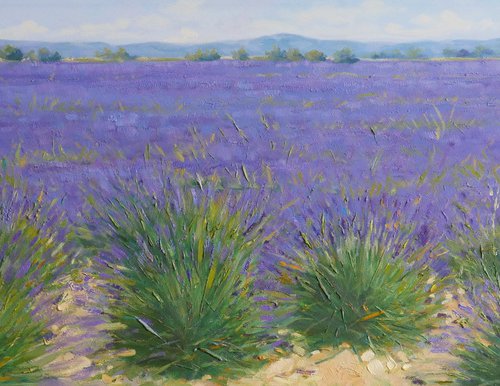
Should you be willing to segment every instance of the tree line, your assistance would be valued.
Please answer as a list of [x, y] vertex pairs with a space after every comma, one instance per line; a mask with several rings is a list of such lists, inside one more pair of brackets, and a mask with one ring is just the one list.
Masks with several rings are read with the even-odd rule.
[[[317, 50], [312, 50], [303, 54], [297, 48], [291, 48], [287, 50], [282, 49], [278, 46], [274, 46], [271, 50], [266, 52], [264, 56], [253, 58], [259, 60], [266, 60], [278, 62], [283, 61], [300, 61], [305, 60], [313, 62], [327, 61], [327, 57], [324, 52]], [[198, 61], [209, 61], [218, 60], [222, 57], [215, 49], [203, 50], [199, 49], [194, 53], [185, 55], [185, 60]], [[359, 60], [349, 47], [338, 51], [333, 54], [333, 61], [340, 63], [355, 63]], [[232, 53], [232, 58], [235, 60], [245, 61], [251, 59], [250, 55], [244, 48], [240, 48]]]
[[[283, 61], [300, 61], [304, 60], [312, 62], [317, 62], [326, 61], [327, 57], [324, 52], [317, 50], [312, 50], [302, 54], [297, 48], [282, 49], [278, 46], [274, 46], [271, 50], [266, 52], [264, 56], [253, 57], [253, 59], [260, 60], [266, 60], [278, 62]], [[372, 59], [406, 59], [410, 60], [427, 59], [428, 57], [421, 48], [413, 47], [403, 51], [397, 49], [389, 51], [381, 51], [367, 56]], [[463, 48], [457, 50], [446, 48], [442, 51], [443, 57], [455, 58], [482, 58], [495, 57], [496, 55], [492, 49], [482, 46], [478, 46], [472, 51]], [[184, 59], [194, 61], [209, 61], [218, 60], [222, 57], [215, 49], [205, 50], [198, 49], [195, 53], [187, 54]], [[337, 63], [355, 63], [360, 60], [350, 48], [344, 48], [333, 53], [332, 60]], [[251, 59], [250, 55], [244, 48], [240, 48], [232, 53], [232, 59], [243, 61]]]
[[8, 61], [19, 61], [26, 60], [46, 62], [57, 62], [62, 60], [62, 56], [56, 51], [51, 52], [48, 48], [43, 47], [37, 50], [38, 51], [31, 50], [25, 53], [19, 48], [11, 45], [5, 45], [0, 51], [0, 59]]
[[486, 58], [495, 56], [495, 52], [490, 48], [482, 46], [476, 46], [474, 50], [471, 51], [463, 48], [458, 50], [454, 49], [446, 48], [443, 51], [443, 57], [469, 58]]
[[[458, 49], [446, 48], [442, 50], [442, 56], [448, 58], [485, 58], [497, 56], [494, 50], [490, 48], [482, 46], [478, 46], [473, 50], [469, 50], [464, 48]], [[427, 58], [421, 48], [411, 48], [404, 52], [397, 49], [389, 51], [383, 51], [372, 54], [370, 59], [423, 59]]]
[[[245, 48], [241, 48], [231, 53], [234, 60], [244, 61], [252, 59], [278, 62], [287, 61], [291, 62], [296, 61], [322, 62], [327, 60], [327, 56], [324, 52], [314, 49], [304, 53], [296, 48], [282, 49], [275, 44], [272, 49], [266, 52], [264, 56], [251, 57]], [[32, 50], [25, 53], [19, 48], [11, 45], [7, 45], [0, 49], [0, 59], [7, 61], [20, 61], [25, 60], [45, 62], [57, 62], [63, 59], [59, 52], [42, 47], [36, 51]], [[474, 50], [445, 48], [442, 52], [443, 57], [452, 58], [485, 58], [497, 56], [495, 51], [490, 48], [478, 45]], [[377, 52], [368, 56], [372, 59], [427, 59], [422, 49], [415, 47], [403, 52], [399, 49]], [[94, 58], [101, 61], [126, 61], [138, 59], [137, 57], [129, 54], [122, 46], [114, 51], [108, 47], [96, 52]], [[191, 61], [213, 61], [221, 59], [220, 53], [215, 49], [199, 50], [185, 55], [184, 59]], [[360, 60], [351, 49], [346, 47], [333, 53], [332, 60], [337, 63], [355, 63]]]

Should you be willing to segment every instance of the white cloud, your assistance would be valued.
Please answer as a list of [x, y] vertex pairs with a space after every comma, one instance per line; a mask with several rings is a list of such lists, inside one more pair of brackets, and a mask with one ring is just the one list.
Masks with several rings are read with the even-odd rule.
[[[247, 25], [246, 32], [248, 35], [248, 37], [255, 36], [259, 36], [273, 34], [278, 32], [276, 31], [283, 32], [295, 32], [290, 29], [290, 24], [284, 21], [279, 21], [267, 19], [254, 19]], [[256, 31], [259, 31], [258, 35], [254, 35]]]
[[144, 30], [160, 31], [164, 29], [169, 28], [172, 24], [168, 17], [158, 14], [148, 15], [142, 16], [138, 18], [134, 21], [132, 21], [133, 25], [134, 25]]
[[83, 24], [75, 27], [66, 28], [61, 31], [62, 35], [66, 36], [66, 40], [86, 41], [87, 40], [101, 40], [126, 38], [130, 37], [130, 28], [132, 25], [131, 21], [127, 19], [118, 19], [112, 22], [106, 23]]
[[412, 23], [416, 25], [428, 25], [432, 23], [433, 22], [433, 18], [427, 14], [421, 14], [416, 17], [412, 19], [411, 20]]
[[95, 41], [118, 42], [152, 41], [153, 40], [166, 40], [165, 38], [171, 25], [170, 21], [163, 15], [147, 15], [132, 19], [125, 18], [106, 23], [84, 24], [74, 27], [64, 29], [58, 32], [54, 32], [54, 35], [59, 34], [64, 35], [66, 40], [84, 41], [91, 40]]
[[494, 31], [495, 29], [496, 26], [497, 28], [497, 33], [498, 31], [498, 24], [494, 22], [491, 18], [486, 18], [479, 21], [478, 26], [482, 31]]
[[357, 6], [342, 7], [331, 4], [312, 7], [302, 12], [290, 16], [300, 24], [312, 23], [320, 27], [334, 27], [339, 25], [337, 24], [354, 24], [361, 20], [369, 19], [380, 15], [390, 10], [383, 1], [377, 0], [368, 0]]
[[456, 13], [450, 10], [444, 10], [439, 16], [438, 22], [440, 25], [439, 27], [445, 30], [458, 32], [461, 31], [470, 30], [473, 26], [473, 22], [466, 20], [461, 17]]
[[44, 19], [33, 16], [17, 25], [0, 28], [0, 38], [63, 41], [106, 41], [112, 43], [123, 43], [143, 41], [164, 41], [181, 43], [244, 39], [277, 33], [294, 33], [317, 38], [362, 40], [366, 41], [381, 40], [402, 41], [406, 40], [464, 38], [482, 38], [500, 36], [500, 23], [495, 23], [490, 13], [474, 11], [442, 4], [455, 0], [446, 0], [426, 6], [415, 3], [392, 0], [366, 0], [359, 2], [328, 0], [310, 0], [301, 2], [286, 0], [171, 0], [156, 8], [148, 7], [148, 11], [141, 12], [141, 5], [136, 6], [133, 14], [131, 5], [116, 9], [101, 5], [114, 16], [98, 18], [90, 13], [83, 17], [78, 12], [79, 21], [61, 16], [52, 24], [46, 22], [39, 24]]
[[25, 40], [37, 39], [38, 36], [43, 35], [50, 30], [46, 27], [39, 24], [35, 21], [31, 20], [25, 20], [19, 24], [14, 26], [7, 27], [0, 30], [0, 38], [10, 39]]
[[178, 0], [162, 9], [162, 12], [168, 15], [177, 20], [186, 20], [184, 19], [192, 20], [200, 11], [205, 2], [204, 0]]
[[453, 11], [449, 10], [445, 10], [434, 16], [423, 14], [411, 20], [415, 27], [406, 27], [399, 23], [388, 23], [384, 29], [387, 35], [395, 39], [400, 40], [433, 39], [464, 38], [483, 38], [482, 32], [487, 31], [491, 31], [500, 34], [500, 30], [492, 19], [472, 20], [465, 18]]
[[[371, 40], [378, 39], [381, 31], [380, 20], [401, 12], [400, 7], [391, 7], [385, 1], [379, 0], [366, 0], [358, 5], [341, 6], [332, 3], [319, 5], [313, 5], [302, 11], [292, 10], [283, 13], [280, 21], [288, 27], [283, 31], [301, 34], [313, 37], [329, 39], [348, 39]], [[272, 25], [273, 20], [268, 20], [268, 25]], [[260, 24], [265, 24], [261, 20]], [[284, 30], [278, 31], [273, 32], [281, 32]]]
[[172, 39], [172, 41], [181, 42], [191, 42], [195, 41], [199, 38], [199, 34], [196, 31], [189, 28], [181, 28], [181, 29], [177, 35], [177, 36]]

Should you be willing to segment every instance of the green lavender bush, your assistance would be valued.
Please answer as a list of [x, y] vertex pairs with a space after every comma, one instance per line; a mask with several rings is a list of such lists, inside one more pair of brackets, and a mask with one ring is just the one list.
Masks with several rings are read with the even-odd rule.
[[458, 233], [448, 244], [451, 258], [450, 262], [455, 271], [460, 282], [467, 286], [477, 284], [482, 285], [486, 282], [500, 289], [500, 258], [499, 254], [500, 246], [500, 228], [493, 226], [483, 227], [476, 231], [470, 231], [466, 233]]
[[[295, 311], [291, 327], [304, 336], [312, 349], [324, 346], [336, 346], [345, 342], [357, 349], [368, 347], [381, 350], [398, 345], [410, 346], [423, 339], [423, 333], [433, 326], [431, 315], [436, 312], [437, 306], [429, 303], [429, 296], [438, 286], [430, 286], [431, 269], [420, 261], [426, 250], [422, 248], [412, 248], [412, 232], [397, 223], [378, 226], [373, 218], [356, 227], [338, 219], [328, 222], [323, 214], [318, 232], [301, 232], [302, 246], [295, 248], [294, 264], [286, 263], [281, 264], [294, 273], [294, 279], [290, 285], [290, 290], [294, 295]], [[386, 228], [398, 226], [395, 237], [389, 237]]]
[[35, 202], [29, 202], [25, 197], [25, 190], [10, 176], [0, 174], [0, 382], [14, 384], [24, 384], [37, 383], [44, 375], [42, 367], [53, 359], [55, 354], [47, 352], [47, 347], [43, 339], [46, 330], [47, 316], [38, 302], [40, 292], [43, 288], [46, 297], [54, 287], [53, 281], [67, 265], [69, 259], [64, 250], [64, 241], [58, 233], [58, 228], [65, 225], [61, 218], [52, 214], [50, 205], [44, 205], [41, 193]]
[[473, 337], [471, 342], [455, 352], [462, 360], [458, 377], [459, 383], [467, 385], [497, 385], [500, 379], [500, 370], [498, 364], [500, 360], [500, 261], [499, 253], [500, 245], [500, 231], [493, 225], [473, 231], [458, 234], [449, 244], [451, 263], [457, 276], [458, 283], [467, 290], [470, 302], [476, 312], [480, 326], [478, 330], [480, 339]]
[[125, 363], [121, 367], [130, 378], [143, 374], [193, 378], [205, 375], [234, 376], [260, 364], [255, 358], [265, 349], [266, 333], [262, 319], [263, 314], [254, 287], [259, 252], [265, 239], [264, 230], [267, 220], [260, 204], [244, 200], [242, 194], [223, 192], [205, 193], [201, 189], [169, 187], [160, 194], [151, 193], [142, 188], [132, 188], [122, 185], [115, 199], [105, 203], [93, 202], [94, 213], [98, 219], [95, 227], [82, 232], [82, 243], [106, 251], [100, 254], [106, 263], [98, 268], [107, 273], [111, 292], [115, 294], [109, 305], [109, 313], [113, 321], [120, 323], [125, 327], [112, 332], [115, 350], [125, 349], [136, 353], [124, 359]]
[[498, 365], [500, 362], [500, 323], [497, 321], [490, 330], [483, 332], [482, 337], [484, 342], [478, 341], [474, 341], [472, 345], [459, 351], [458, 354], [462, 361], [458, 378], [459, 384], [470, 385], [498, 385], [500, 378], [500, 369]]

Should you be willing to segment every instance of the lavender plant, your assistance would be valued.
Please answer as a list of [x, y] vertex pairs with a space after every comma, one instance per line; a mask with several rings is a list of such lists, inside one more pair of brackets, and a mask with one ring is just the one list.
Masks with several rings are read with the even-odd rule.
[[500, 379], [500, 371], [498, 364], [500, 361], [500, 325], [498, 321], [490, 329], [483, 332], [482, 341], [476, 341], [470, 346], [460, 351], [459, 355], [462, 361], [458, 378], [460, 384], [469, 385], [497, 385]]
[[482, 227], [478, 230], [458, 235], [454, 240], [449, 242], [451, 261], [457, 275], [458, 281], [468, 292], [469, 299], [480, 319], [478, 331], [480, 339], [476, 338], [455, 353], [462, 359], [458, 376], [459, 383], [469, 385], [492, 385], [497, 384], [500, 378], [500, 372], [498, 366], [500, 359], [500, 261], [499, 253], [500, 245], [500, 232], [494, 224], [488, 227]]
[[375, 349], [391, 348], [396, 345], [412, 345], [424, 339], [423, 334], [433, 326], [431, 315], [437, 310], [437, 306], [429, 302], [431, 293], [437, 289], [437, 284], [429, 285], [432, 272], [429, 266], [423, 263], [427, 248], [415, 246], [412, 230], [396, 220], [380, 221], [367, 215], [364, 219], [354, 216], [349, 219], [335, 216], [329, 222], [323, 214], [317, 231], [300, 232], [301, 245], [294, 249], [294, 280], [290, 285], [290, 290], [295, 296], [295, 315], [291, 327], [305, 336], [311, 348], [336, 345], [346, 342], [356, 348], [371, 347]]
[[132, 350], [136, 354], [125, 359], [126, 374], [133, 377], [144, 373], [174, 377], [194, 378], [205, 374], [233, 376], [258, 364], [255, 358], [265, 347], [266, 333], [262, 319], [263, 314], [254, 287], [259, 251], [265, 239], [263, 234], [267, 219], [260, 205], [244, 199], [243, 195], [226, 192], [204, 192], [198, 188], [177, 188], [170, 186], [159, 194], [151, 193], [143, 188], [135, 189], [123, 186], [114, 200], [94, 205], [98, 226], [82, 234], [82, 242], [102, 248], [105, 252], [100, 254], [106, 274], [116, 297], [110, 300], [109, 313], [113, 320], [122, 324], [124, 328], [112, 332], [115, 348]]
[[61, 217], [52, 213], [50, 205], [44, 205], [42, 193], [35, 202], [30, 202], [26, 197], [26, 191], [11, 175], [3, 174], [0, 177], [0, 330], [0, 381], [9, 384], [20, 384], [37, 383], [44, 375], [43, 366], [54, 359], [54, 354], [48, 352], [43, 338], [46, 331], [47, 316], [39, 307], [38, 296], [42, 289], [48, 294], [54, 289], [53, 280], [68, 266], [69, 258], [64, 249], [64, 241], [59, 233], [58, 227], [65, 227]]

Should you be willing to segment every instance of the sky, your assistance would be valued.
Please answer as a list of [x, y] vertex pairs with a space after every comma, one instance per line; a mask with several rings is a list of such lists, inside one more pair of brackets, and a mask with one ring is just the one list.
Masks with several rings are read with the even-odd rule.
[[424, 40], [477, 39], [500, 38], [500, 22], [494, 17], [500, 15], [500, 0], [134, 0], [0, 0], [0, 39], [65, 42], [100, 41], [117, 44], [140, 42], [152, 42], [195, 43], [245, 39], [279, 33], [292, 33], [314, 38], [396, 42]]

